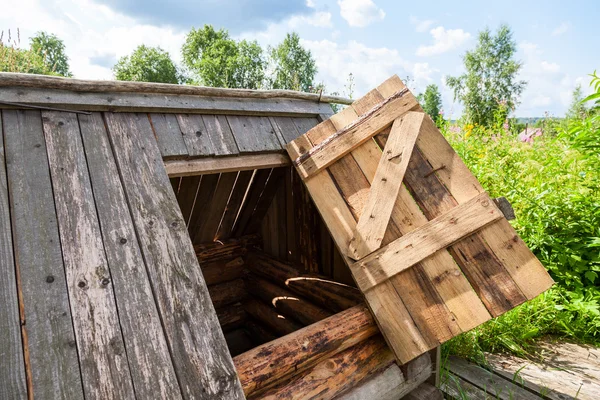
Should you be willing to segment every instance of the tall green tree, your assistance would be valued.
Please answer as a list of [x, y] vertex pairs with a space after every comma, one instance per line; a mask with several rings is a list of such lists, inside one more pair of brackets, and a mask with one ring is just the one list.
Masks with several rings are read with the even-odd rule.
[[265, 61], [262, 49], [256, 41], [248, 41], [244, 40], [237, 42], [231, 39], [226, 29], [215, 30], [211, 25], [206, 25], [200, 29], [193, 28], [187, 35], [182, 49], [183, 63], [193, 75], [195, 83], [216, 87], [241, 88], [257, 89], [263, 87], [265, 76]]
[[55, 35], [46, 33], [42, 31], [37, 33], [30, 40], [31, 51], [40, 55], [49, 69], [59, 75], [67, 77], [72, 77], [69, 67], [68, 56], [67, 58], [64, 42]]
[[573, 92], [572, 97], [572, 101], [570, 106], [566, 114], [566, 118], [584, 118], [587, 112], [587, 109], [584, 100], [583, 90], [581, 85], [577, 85]]
[[498, 113], [507, 113], [515, 108], [526, 85], [526, 81], [518, 80], [517, 76], [523, 64], [514, 59], [516, 46], [511, 30], [507, 25], [501, 25], [494, 35], [488, 28], [479, 33], [478, 43], [474, 50], [467, 52], [463, 59], [466, 73], [460, 76], [447, 78], [447, 83], [454, 91], [455, 98], [463, 103], [466, 116], [471, 122], [488, 126], [498, 119]]
[[9, 29], [7, 32], [7, 44], [2, 41], [4, 34], [0, 35], [0, 71], [5, 72], [17, 72], [34, 74], [71, 76], [63, 42], [55, 36], [42, 32], [31, 38], [31, 46], [28, 48], [21, 48], [19, 34], [14, 40]]
[[171, 83], [175, 84], [183, 82], [183, 77], [175, 64], [170, 57], [169, 53], [158, 47], [148, 47], [144, 45], [140, 45], [133, 51], [131, 55], [122, 57], [113, 67], [113, 72], [117, 80], [128, 81], [150, 82]]
[[441, 94], [437, 85], [435, 84], [431, 84], [426, 87], [424, 94], [419, 94], [418, 98], [424, 111], [431, 116], [434, 121], [436, 121], [440, 112], [442, 107], [442, 103]]
[[310, 51], [302, 47], [298, 33], [288, 33], [283, 41], [275, 47], [269, 49], [270, 57], [272, 65], [272, 75], [269, 80], [270, 87], [276, 89], [282, 89], [299, 90], [307, 92], [312, 91], [314, 78], [317, 72], [316, 64]]

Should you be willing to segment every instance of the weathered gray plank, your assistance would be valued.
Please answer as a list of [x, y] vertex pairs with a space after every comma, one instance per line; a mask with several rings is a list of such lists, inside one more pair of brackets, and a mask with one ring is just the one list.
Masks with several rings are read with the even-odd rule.
[[215, 238], [221, 241], [227, 239], [231, 236], [232, 230], [241, 205], [243, 201], [254, 172], [255, 171], [240, 171], [229, 199], [217, 233]]
[[208, 132], [216, 156], [229, 155], [233, 155], [240, 154], [232, 132], [226, 117], [222, 115], [204, 115], [202, 118]]
[[179, 114], [178, 113], [177, 118], [188, 152], [190, 157], [205, 156], [209, 156], [215, 154], [208, 132], [201, 115]]
[[122, 399], [135, 398], [111, 281], [111, 274], [105, 254], [80, 132], [76, 114], [61, 112], [42, 112], [42, 121], [45, 134], [63, 256], [79, 356], [85, 395], [87, 399]]
[[89, 169], [92, 187], [100, 224], [104, 246], [113, 284], [129, 364], [136, 396], [140, 399], [173, 399], [182, 398], [170, 356], [139, 245], [103, 120], [100, 112], [89, 115], [79, 115], [79, 122]]
[[163, 159], [174, 159], [187, 157], [188, 153], [179, 124], [178, 124], [176, 115], [172, 114], [160, 114], [154, 113], [149, 115], [158, 145]]
[[[316, 117], [297, 117], [292, 119], [298, 130], [298, 134], [301, 135], [307, 132], [315, 126], [319, 124], [320, 120]], [[321, 118], [327, 119], [328, 115], [322, 115]]]
[[316, 115], [327, 111], [331, 107], [326, 103], [320, 103], [291, 99], [256, 99], [213, 97], [209, 96], [146, 94], [138, 93], [107, 93], [75, 92], [64, 90], [53, 90], [34, 88], [12, 87], [4, 87], [0, 92], [0, 101], [17, 102], [26, 104], [43, 105], [67, 109], [98, 111], [138, 112], [156, 112], [208, 114], [265, 115], [286, 115], [291, 116], [298, 115], [307, 116]]
[[295, 123], [291, 117], [270, 117], [271, 123], [275, 127], [279, 137], [283, 148], [287, 143], [292, 141], [298, 137], [299, 133]]
[[56, 399], [83, 399], [83, 392], [68, 297], [53, 196], [40, 111], [3, 110], [7, 169], [12, 217], [15, 259], [19, 270], [27, 336], [26, 347], [28, 351], [33, 395], [43, 396], [51, 393]]
[[184, 397], [202, 399], [243, 399], [244, 395], [215, 313], [188, 234], [157, 147], [156, 143], [149, 133], [149, 123], [147, 118], [125, 118], [120, 114], [107, 114], [106, 119], [113, 148], [142, 249], [167, 338], [178, 378]]
[[275, 130], [271, 124], [269, 118], [265, 117], [231, 116], [227, 116], [227, 118], [239, 149], [240, 153], [257, 152], [280, 151], [282, 147], [277, 137]]
[[13, 248], [7, 180], [6, 176], [2, 119], [0, 115], [0, 305], [0, 331], [2, 335], [0, 339], [0, 359], [2, 363], [0, 370], [0, 399], [21, 399], [27, 396], [24, 365], [17, 286]]

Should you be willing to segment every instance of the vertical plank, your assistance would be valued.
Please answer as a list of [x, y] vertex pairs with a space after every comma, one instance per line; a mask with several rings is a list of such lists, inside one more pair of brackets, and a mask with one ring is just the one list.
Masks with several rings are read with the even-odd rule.
[[275, 198], [277, 206], [276, 210], [277, 220], [277, 225], [275, 231], [278, 238], [278, 258], [281, 260], [286, 260], [288, 251], [286, 237], [288, 230], [287, 224], [288, 222], [287, 217], [286, 190], [285, 182], [286, 178], [289, 174], [289, 168], [287, 167], [282, 168], [283, 177], [276, 192]]
[[180, 385], [185, 398], [208, 399], [244, 399], [243, 391], [221, 330], [180, 211], [172, 192], [167, 174], [156, 144], [148, 133], [148, 121], [141, 118], [127, 119], [121, 114], [106, 114], [106, 120], [113, 149], [144, 257]]
[[297, 256], [296, 237], [295, 205], [292, 181], [293, 177], [296, 173], [292, 167], [288, 167], [286, 172], [285, 183], [285, 197], [286, 207], [285, 214], [287, 230], [286, 237], [287, 245], [286, 243], [287, 253], [285, 259], [293, 265], [296, 265]]
[[83, 399], [83, 391], [67, 290], [64, 266], [62, 257], [53, 195], [40, 111], [2, 110], [5, 140], [7, 170], [12, 218], [15, 260], [19, 272], [23, 302], [25, 351], [28, 356], [33, 395], [51, 393], [57, 398], [70, 399]]
[[257, 170], [253, 177], [251, 184], [242, 208], [238, 216], [233, 229], [233, 236], [239, 236], [243, 235], [246, 229], [263, 191], [271, 173], [272, 169], [260, 169], [262, 170]]
[[191, 217], [194, 207], [194, 205], [202, 177], [200, 174], [195, 176], [185, 177], [180, 178], [181, 180], [177, 194], [177, 200], [182, 213], [182, 215], [187, 226], [189, 226], [191, 222]]
[[181, 130], [177, 121], [176, 115], [172, 114], [159, 114], [153, 113], [148, 115], [163, 159], [176, 159], [188, 157], [188, 151], [185, 144]]
[[277, 137], [276, 132], [271, 123], [268, 117], [248, 116], [226, 116], [239, 149], [240, 153], [277, 151], [281, 151], [282, 147]]
[[221, 173], [216, 188], [209, 206], [205, 211], [208, 217], [201, 229], [199, 240], [200, 243], [210, 242], [214, 241], [220, 223], [227, 206], [228, 201], [237, 178], [238, 172]]
[[97, 214], [76, 114], [63, 112], [42, 112], [42, 118], [55, 201], [69, 295], [86, 398], [105, 399], [135, 398], [114, 296], [110, 270], [105, 256]]
[[295, 203], [296, 221], [296, 238], [297, 240], [296, 247], [303, 250], [298, 252], [298, 267], [301, 271], [313, 273], [318, 273], [319, 269], [319, 260], [317, 242], [318, 216], [312, 201], [310, 195], [302, 183], [300, 177], [296, 175], [293, 183], [296, 195], [294, 199]]
[[234, 224], [239, 211], [244, 199], [254, 172], [255, 171], [240, 171], [229, 199], [218, 230], [215, 238], [219, 240], [228, 239], [231, 235]]
[[216, 156], [234, 155], [239, 154], [239, 151], [232, 132], [228, 122], [226, 116], [222, 115], [203, 115], [202, 118], [206, 128]]
[[[304, 134], [317, 125], [321, 121], [315, 117], [294, 117], [293, 121], [298, 131], [298, 135]], [[326, 120], [330, 116], [325, 116], [324, 116]]]
[[[273, 200], [279, 187], [282, 185], [285, 172], [285, 168], [274, 168], [271, 172], [257, 202], [250, 219], [246, 227], [243, 232], [243, 234], [251, 234], [256, 232], [259, 228], [261, 222]], [[274, 216], [276, 219], [276, 214]]]
[[205, 224], [211, 215], [207, 212], [215, 193], [220, 174], [210, 174], [208, 175], [203, 175], [201, 180], [193, 210], [190, 219], [189, 230], [192, 241], [193, 244], [201, 244], [201, 234]]
[[137, 398], [151, 398], [156, 397], [174, 399], [181, 398], [181, 394], [154, 299], [136, 234], [105, 127], [101, 113], [94, 113], [90, 115], [79, 115], [79, 123], [90, 174], [91, 183], [101, 229], [102, 237], [114, 290], [130, 369]]
[[182, 178], [176, 177], [178, 178], [170, 178], [170, 182], [174, 193], [176, 195], [178, 194], [179, 190], [180, 183]]
[[0, 340], [0, 359], [2, 359], [2, 366], [0, 370], [0, 399], [19, 399], [26, 398], [27, 394], [20, 321], [16, 271], [13, 253], [13, 244], [9, 204], [9, 197], [5, 164], [6, 166], [3, 132], [2, 119], [0, 114], [0, 305], [0, 330], [3, 334]]
[[191, 157], [206, 156], [214, 155], [215, 153], [205, 125], [201, 115], [195, 114], [177, 114], [177, 118], [189, 156]]

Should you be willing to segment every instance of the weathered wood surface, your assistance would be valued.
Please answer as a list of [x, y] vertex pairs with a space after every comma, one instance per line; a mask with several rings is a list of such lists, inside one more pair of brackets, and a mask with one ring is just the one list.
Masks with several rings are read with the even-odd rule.
[[138, 243], [134, 226], [102, 116], [97, 112], [89, 116], [79, 115], [79, 124], [89, 170], [90, 178], [104, 246], [116, 299], [121, 327], [136, 396], [140, 398], [181, 398], [181, 393], [174, 370], [150, 283], [144, 264], [144, 260]]
[[313, 365], [320, 360], [328, 358], [373, 336], [377, 333], [377, 328], [373, 319], [367, 308], [361, 305], [352, 308], [321, 321], [251, 350], [233, 359], [247, 396], [283, 381], [288, 377]]
[[135, 398], [129, 366], [118, 315], [110, 269], [105, 254], [82, 141], [76, 113], [42, 112], [43, 127], [46, 139], [48, 155], [67, 282], [84, 388], [86, 398], [99, 399], [131, 399]]
[[212, 174], [208, 175], [202, 175], [196, 196], [193, 209], [190, 217], [190, 221], [188, 225], [188, 230], [193, 243], [202, 243], [203, 241], [199, 240], [205, 223], [211, 217], [208, 213], [207, 210], [213, 199], [219, 178], [219, 174]]
[[244, 302], [244, 307], [247, 313], [253, 318], [263, 324], [273, 332], [281, 336], [290, 334], [302, 328], [302, 325], [289, 318], [287, 318], [279, 313], [269, 304], [253, 299]]
[[188, 152], [176, 115], [172, 114], [158, 114], [154, 113], [149, 115], [153, 130], [163, 159], [173, 159], [188, 157]]
[[243, 393], [200, 270], [184, 221], [180, 212], [147, 118], [139, 115], [107, 114], [106, 121], [117, 162], [150, 278], [177, 375], [184, 397], [206, 399], [227, 397], [233, 399], [243, 399]]
[[208, 291], [210, 295], [213, 304], [216, 309], [221, 308], [227, 305], [242, 301], [247, 297], [247, 291], [243, 279], [237, 279], [232, 281], [226, 282], [208, 287]]
[[331, 316], [333, 314], [320, 307], [309, 302], [290, 291], [267, 281], [253, 276], [248, 276], [245, 280], [246, 287], [249, 293], [265, 302], [272, 305], [274, 309], [283, 315], [296, 321], [305, 326], [315, 323]]
[[390, 201], [397, 198], [403, 181], [405, 172], [424, 119], [425, 114], [417, 112], [409, 112], [404, 116], [394, 121], [390, 134], [382, 155], [365, 205], [360, 218], [357, 223], [356, 230], [350, 243], [349, 255], [356, 260], [360, 259], [379, 248], [383, 240], [394, 206], [395, 201]]
[[285, 173], [285, 168], [273, 168], [259, 198], [249, 219], [243, 231], [243, 234], [251, 234], [255, 233], [259, 230], [261, 223], [267, 212], [278, 190], [283, 184], [283, 177]]
[[241, 209], [235, 223], [233, 230], [233, 236], [240, 236], [244, 234], [263, 192], [267, 183], [272, 170], [268, 169], [261, 169], [256, 171], [252, 179], [251, 185], [247, 193]]
[[166, 96], [161, 94], [123, 93], [110, 93], [76, 92], [61, 89], [25, 88], [15, 85], [11, 87], [4, 87], [0, 93], [0, 101], [19, 103], [27, 105], [39, 105], [71, 110], [159, 113], [228, 114], [258, 116], [268, 115], [295, 116], [313, 116], [330, 110], [330, 106], [325, 103], [308, 102], [303, 100], [293, 99], [260, 99], [234, 98], [211, 96], [198, 96], [183, 94], [174, 94]]
[[[396, 400], [402, 398], [407, 398], [405, 396], [424, 384], [424, 382], [432, 375], [432, 365], [426, 354], [414, 361], [414, 368], [411, 368], [411, 372], [410, 376], [405, 376], [400, 367], [395, 362], [387, 368], [375, 374], [371, 377], [365, 380], [355, 387], [336, 398], [342, 400], [360, 400], [367, 399], [390, 400]], [[423, 397], [423, 400], [429, 400], [429, 397]], [[431, 400], [436, 399], [433, 396]]]
[[246, 255], [250, 249], [260, 244], [260, 238], [256, 235], [248, 235], [242, 237], [224, 240], [219, 242], [199, 244], [194, 246], [197, 257], [200, 263], [207, 263], [221, 260], [229, 258], [233, 258]]
[[40, 112], [3, 110], [2, 115], [4, 131], [7, 171], [9, 187], [15, 258], [18, 270], [22, 295], [23, 343], [25, 351], [25, 361], [30, 373], [29, 389], [31, 395], [51, 393], [57, 398], [68, 399], [83, 399], [83, 392], [67, 289], [67, 284], [62, 256], [47, 155]]
[[191, 157], [200, 156], [207, 156], [214, 155], [215, 151], [202, 117], [201, 115], [185, 114], [178, 114], [177, 118], [188, 153]]
[[368, 339], [312, 366], [303, 372], [293, 376], [290, 381], [268, 390], [257, 396], [248, 396], [249, 399], [257, 398], [264, 399], [310, 399], [315, 398], [324, 399], [332, 399], [347, 390], [355, 386], [368, 376], [384, 369], [394, 362], [394, 356], [380, 335]]
[[216, 234], [215, 239], [221, 241], [230, 238], [232, 231], [239, 209], [243, 202], [250, 182], [254, 173], [253, 171], [240, 171], [238, 175], [233, 189], [224, 211], [223, 216]]
[[198, 231], [197, 241], [201, 243], [214, 241], [232, 191], [238, 176], [237, 172], [221, 173], [215, 189], [214, 194], [209, 205], [203, 211], [208, 215], [202, 226], [195, 227]]
[[444, 400], [443, 394], [437, 387], [432, 385], [428, 383], [423, 383], [413, 390], [407, 395], [403, 398], [406, 400]]
[[16, 73], [9, 73], [1, 72], [0, 77], [0, 87], [12, 86], [53, 89], [64, 89], [79, 92], [121, 92], [175, 94], [185, 94], [201, 96], [232, 97], [259, 99], [287, 98], [317, 101], [323, 103], [351, 104], [351, 100], [343, 97], [287, 90], [263, 90], [218, 88], [198, 86], [158, 83], [117, 81], [113, 80], [87, 80]]
[[227, 118], [239, 150], [242, 153], [278, 151], [282, 148], [275, 131], [268, 117], [252, 117], [229, 115]]
[[213, 147], [216, 156], [235, 155], [239, 153], [239, 151], [234, 137], [226, 117], [222, 115], [203, 115], [202, 118]]
[[259, 169], [273, 168], [291, 165], [289, 157], [279, 152], [275, 153], [255, 154], [247, 154], [236, 156], [228, 156], [216, 158], [205, 158], [189, 160], [181, 160], [165, 161], [165, 167], [170, 177], [181, 177], [204, 174], [222, 173], [226, 172], [245, 171]]
[[460, 205], [434, 219], [378, 250], [373, 252], [350, 267], [359, 287], [363, 292], [370, 289], [427, 258], [457, 241], [479, 230], [485, 226], [501, 218], [502, 214], [487, 194], [483, 193], [467, 202]]
[[363, 302], [363, 297], [357, 289], [346, 285], [341, 284], [325, 277], [313, 274], [303, 274], [291, 266], [258, 252], [249, 253], [246, 259], [247, 268], [257, 275], [265, 278], [300, 295], [316, 304], [320, 305], [334, 312], [340, 312]]
[[191, 216], [193, 211], [197, 193], [202, 177], [198, 175], [199, 176], [182, 177], [177, 194], [177, 200], [182, 213], [182, 216], [187, 226], [189, 226]]
[[215, 261], [208, 263], [200, 262], [200, 265], [205, 282], [208, 286], [231, 281], [242, 277], [244, 269], [244, 261], [242, 257], [235, 257], [237, 258]]
[[27, 398], [27, 392], [23, 353], [23, 343], [21, 333], [20, 315], [19, 311], [20, 305], [14, 256], [13, 255], [13, 242], [11, 228], [11, 212], [9, 206], [9, 197], [6, 170], [6, 164], [2, 117], [0, 114], [0, 305], [0, 330], [3, 334], [0, 340], [0, 357], [2, 361], [2, 368], [0, 368], [0, 398], [13, 399]]

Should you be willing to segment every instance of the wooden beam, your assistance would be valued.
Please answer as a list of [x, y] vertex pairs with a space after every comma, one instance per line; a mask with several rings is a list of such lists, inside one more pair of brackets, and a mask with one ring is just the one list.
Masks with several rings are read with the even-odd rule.
[[[373, 336], [378, 332], [373, 318], [365, 305], [359, 305], [314, 324], [251, 350], [234, 358], [235, 365], [246, 396], [250, 396], [287, 379], [291, 376], [315, 364], [320, 360], [328, 358]], [[268, 357], [260, 356], [268, 353]]]
[[242, 257], [237, 257], [232, 259], [215, 261], [208, 263], [200, 263], [201, 270], [206, 283], [208, 286], [222, 283], [234, 280], [239, 278], [243, 275], [244, 263]]
[[445, 214], [433, 219], [423, 226], [412, 231], [350, 266], [358, 286], [364, 292], [378, 285], [457, 241], [474, 233], [486, 225], [503, 217], [501, 212], [485, 192], [473, 199], [454, 208]]
[[217, 157], [211, 157], [187, 160], [181, 160], [165, 161], [165, 167], [169, 177], [179, 177], [227, 172], [240, 171], [281, 167], [290, 165], [290, 159], [286, 154], [279, 153], [249, 154], [237, 156]]
[[407, 167], [423, 122], [425, 114], [420, 112], [409, 112], [403, 118], [399, 118], [394, 121], [389, 137], [378, 165], [377, 170], [370, 189], [367, 201], [357, 224], [356, 231], [350, 243], [349, 256], [356, 260], [360, 259], [379, 248], [383, 240], [404, 176]]
[[267, 304], [263, 302], [252, 299], [244, 303], [244, 307], [247, 313], [254, 319], [261, 322], [271, 330], [281, 336], [290, 334], [302, 328], [302, 326], [294, 321], [279, 314], [271, 304]]
[[217, 315], [221, 328], [223, 332], [227, 332], [241, 327], [246, 323], [247, 319], [247, 315], [242, 304], [235, 304], [224, 308], [216, 310]]
[[0, 77], [0, 87], [13, 86], [35, 88], [70, 90], [76, 92], [86, 92], [105, 93], [109, 92], [173, 94], [184, 94], [200, 96], [210, 96], [230, 98], [271, 99], [279, 99], [283, 98], [316, 101], [323, 103], [351, 104], [352, 100], [343, 97], [287, 90], [260, 90], [219, 88], [198, 86], [158, 83], [136, 82], [109, 80], [87, 80], [19, 73], [11, 73], [1, 72]]
[[[407, 89], [403, 89], [374, 107], [362, 116], [331, 135], [317, 145], [298, 157], [294, 162], [301, 177], [306, 179], [327, 167], [387, 128], [394, 120], [419, 105], [417, 100]], [[306, 135], [311, 137], [311, 130]], [[318, 126], [312, 129], [322, 129]]]
[[208, 287], [208, 291], [215, 309], [221, 308], [230, 304], [242, 301], [247, 297], [247, 293], [243, 279], [237, 279], [232, 281], [210, 286]]
[[216, 242], [196, 245], [194, 247], [199, 263], [206, 263], [247, 255], [248, 249], [260, 244], [260, 238], [256, 235], [243, 236], [243, 237]]

